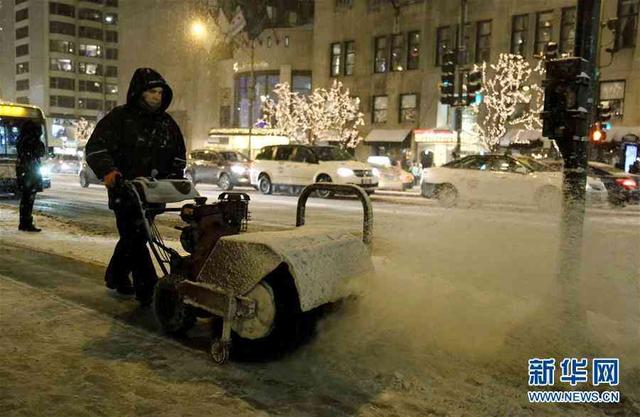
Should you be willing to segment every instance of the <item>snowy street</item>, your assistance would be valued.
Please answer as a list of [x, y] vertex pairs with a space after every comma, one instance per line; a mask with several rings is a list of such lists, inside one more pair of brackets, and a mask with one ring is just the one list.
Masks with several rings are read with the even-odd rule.
[[[638, 285], [640, 242], [640, 216], [631, 207], [620, 210], [590, 209], [587, 215], [579, 295], [587, 336], [581, 341], [567, 340], [557, 320], [557, 307], [562, 303], [557, 279], [558, 219], [554, 214], [537, 213], [534, 209], [492, 207], [443, 209], [421, 199], [406, 201], [377, 197], [374, 201], [374, 257], [377, 273], [361, 286], [361, 297], [323, 319], [315, 339], [283, 360], [260, 364], [233, 362], [218, 368], [206, 353], [209, 338], [207, 322], [201, 323], [183, 340], [172, 340], [158, 332], [151, 310], [141, 310], [135, 302], [109, 298], [103, 287], [103, 272], [115, 242], [115, 227], [102, 186], [81, 189], [74, 176], [57, 176], [51, 189], [37, 196], [37, 223], [44, 231], [36, 235], [17, 232], [15, 201], [0, 200], [0, 324], [6, 337], [0, 338], [0, 353], [5, 359], [0, 366], [0, 415], [262, 415], [463, 416], [508, 415], [516, 416], [549, 415], [577, 416], [634, 415], [640, 414], [640, 381]], [[526, 402], [527, 358], [564, 355], [621, 357], [621, 405], [541, 406]], [[296, 198], [289, 196], [263, 196], [252, 190], [250, 231], [294, 226]], [[356, 201], [311, 199], [307, 220], [357, 231], [361, 228], [361, 209]], [[179, 219], [167, 215], [160, 228], [176, 245], [177, 232], [170, 229]], [[199, 191], [213, 199], [219, 192], [215, 186], [201, 186]], [[51, 330], [62, 326], [69, 330], [63, 334]]]

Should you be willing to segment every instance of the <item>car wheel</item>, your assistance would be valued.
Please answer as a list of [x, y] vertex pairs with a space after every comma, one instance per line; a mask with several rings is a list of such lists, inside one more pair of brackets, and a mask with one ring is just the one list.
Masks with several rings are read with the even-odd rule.
[[562, 195], [561, 191], [557, 188], [552, 186], [545, 186], [540, 189], [537, 193], [536, 198], [536, 204], [539, 210], [548, 212], [560, 210], [562, 203]]
[[421, 193], [422, 197], [427, 198], [429, 199], [434, 197], [435, 190], [435, 186], [433, 184], [427, 183], [422, 183], [421, 186]]
[[268, 195], [273, 193], [273, 186], [270, 179], [267, 175], [262, 175], [259, 179], [259, 189], [262, 194]]
[[230, 191], [234, 188], [232, 184], [231, 179], [228, 174], [224, 173], [222, 173], [219, 178], [218, 183], [218, 187], [225, 191]]
[[[324, 190], [318, 190], [317, 189], [316, 194], [319, 198], [327, 199], [332, 197], [333, 196], [333, 192], [332, 191]], [[332, 182], [331, 178], [326, 175], [322, 175], [317, 178], [316, 182], [319, 183], [327, 182], [328, 183]]]
[[90, 182], [86, 175], [82, 173], [79, 176], [79, 178], [80, 184], [82, 188], [85, 188], [89, 187], [90, 183]]
[[185, 178], [191, 182], [195, 185], [197, 184], [195, 176], [191, 171], [187, 171], [185, 174]]
[[458, 198], [458, 193], [455, 187], [451, 184], [441, 184], [437, 189], [436, 193], [436, 197], [441, 205], [444, 207], [452, 207], [456, 205]]

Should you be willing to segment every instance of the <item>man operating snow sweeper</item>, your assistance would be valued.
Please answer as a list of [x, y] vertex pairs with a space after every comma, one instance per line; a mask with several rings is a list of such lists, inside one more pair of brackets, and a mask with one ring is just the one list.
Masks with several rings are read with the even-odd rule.
[[[153, 177], [157, 179], [182, 178], [186, 164], [186, 151], [183, 137], [178, 125], [166, 111], [172, 101], [173, 93], [170, 87], [159, 73], [149, 68], [139, 68], [134, 72], [128, 91], [126, 104], [115, 108], [99, 121], [86, 146], [86, 161], [108, 189], [109, 206], [114, 212], [120, 237], [106, 271], [105, 278], [106, 286], [116, 294], [127, 296], [135, 294], [142, 306], [150, 305], [157, 280], [155, 269], [146, 245], [147, 240], [140, 212], [130, 193], [122, 181], [140, 177]], [[129, 274], [134, 278], [132, 285]]]

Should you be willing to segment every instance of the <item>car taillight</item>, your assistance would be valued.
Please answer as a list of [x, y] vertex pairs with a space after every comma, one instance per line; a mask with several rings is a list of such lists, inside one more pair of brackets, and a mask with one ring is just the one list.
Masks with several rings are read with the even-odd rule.
[[620, 185], [624, 188], [628, 190], [631, 190], [637, 188], [637, 184], [635, 180], [631, 178], [619, 178], [621, 179], [616, 179], [616, 183]]

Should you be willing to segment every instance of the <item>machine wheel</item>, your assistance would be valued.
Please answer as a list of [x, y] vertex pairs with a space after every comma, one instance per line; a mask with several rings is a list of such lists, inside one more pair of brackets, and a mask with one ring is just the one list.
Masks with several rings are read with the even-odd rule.
[[80, 184], [82, 188], [86, 188], [89, 187], [90, 183], [89, 180], [86, 175], [82, 174], [80, 174], [79, 178]]
[[158, 323], [165, 333], [172, 335], [179, 335], [184, 333], [191, 329], [196, 323], [196, 314], [195, 309], [190, 306], [183, 303], [182, 296], [178, 293], [177, 284], [184, 279], [176, 275], [169, 275], [159, 280], [155, 288], [154, 293], [153, 304], [155, 316]]
[[233, 185], [231, 179], [228, 174], [224, 173], [222, 173], [219, 178], [218, 183], [218, 187], [225, 191], [230, 191], [233, 189]]
[[[319, 198], [327, 199], [332, 197], [333, 196], [333, 192], [332, 191], [322, 190], [318, 190], [317, 189], [316, 194]], [[322, 174], [324, 175], [320, 175], [317, 179], [316, 182], [320, 183], [324, 182], [328, 182], [328, 183], [332, 182], [331, 178], [327, 175]]]
[[269, 177], [265, 174], [263, 174], [259, 179], [259, 189], [262, 193], [263, 194], [268, 195], [273, 193], [273, 186]]
[[456, 205], [458, 198], [458, 193], [455, 187], [451, 184], [446, 183], [439, 186], [436, 191], [435, 195], [438, 200], [443, 207], [452, 207]]
[[232, 343], [231, 358], [247, 361], [259, 361], [277, 358], [289, 352], [309, 338], [312, 334], [315, 327], [315, 316], [312, 312], [306, 313], [301, 312], [296, 287], [286, 268], [278, 268], [260, 283], [273, 294], [273, 302], [275, 306], [275, 315], [271, 324], [271, 328], [266, 336], [256, 339], [241, 338], [236, 332], [232, 330]]
[[536, 194], [535, 202], [539, 209], [539, 210], [548, 212], [552, 211], [556, 211], [560, 209], [562, 202], [562, 194], [560, 190], [555, 187], [551, 186], [546, 186], [538, 190]]

